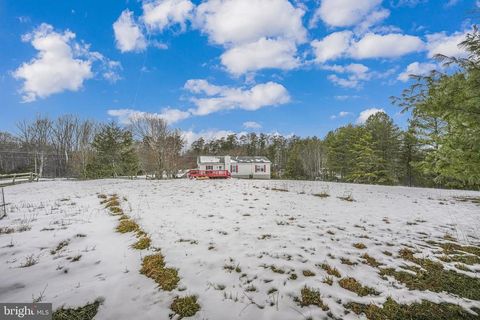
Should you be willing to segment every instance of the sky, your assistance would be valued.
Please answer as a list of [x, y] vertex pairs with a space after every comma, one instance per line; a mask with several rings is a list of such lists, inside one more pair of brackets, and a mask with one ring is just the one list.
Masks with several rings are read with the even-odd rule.
[[41, 114], [53, 117], [65, 114], [76, 114], [83, 118], [118, 122], [125, 125], [133, 118], [147, 113], [164, 118], [172, 127], [181, 129], [189, 142], [201, 136], [208, 138], [219, 137], [230, 133], [261, 132], [303, 136], [323, 136], [329, 131], [348, 123], [361, 124], [372, 114], [383, 111], [390, 115], [399, 126], [406, 127], [408, 115], [400, 112], [400, 108], [391, 104], [390, 97], [399, 95], [411, 83], [410, 74], [421, 75], [444, 68], [433, 58], [437, 54], [460, 57], [466, 54], [458, 45], [478, 20], [479, 0], [165, 0], [110, 0], [94, 1], [0, 0], [0, 130], [15, 132], [17, 122]]

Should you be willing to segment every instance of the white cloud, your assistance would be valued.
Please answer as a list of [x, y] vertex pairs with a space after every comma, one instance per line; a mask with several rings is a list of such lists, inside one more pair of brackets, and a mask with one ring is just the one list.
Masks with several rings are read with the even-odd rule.
[[305, 42], [307, 37], [307, 32], [302, 23], [302, 18], [305, 12], [302, 8], [294, 7], [289, 0], [208, 0], [198, 6], [196, 12], [194, 26], [209, 37], [211, 43], [222, 45], [226, 50], [221, 57], [221, 62], [231, 74], [238, 76], [264, 69], [271, 68], [289, 70], [297, 67], [300, 62], [297, 56], [297, 44]]
[[192, 13], [194, 9], [194, 6], [192, 2], [188, 0], [154, 0], [152, 1], [145, 1], [143, 4], [143, 14], [142, 19], [147, 27], [151, 30], [159, 31], [161, 32], [166, 28], [174, 25], [179, 24], [182, 30], [185, 30], [186, 21], [192, 18]]
[[365, 59], [372, 58], [396, 58], [411, 53], [423, 50], [425, 46], [421, 39], [415, 36], [394, 33], [382, 35], [371, 33], [366, 34], [358, 40], [353, 39], [353, 33], [349, 31], [334, 32], [321, 40], [314, 40], [311, 44], [314, 49], [316, 63], [324, 63], [328, 61], [343, 58]]
[[367, 81], [371, 79], [374, 74], [370, 72], [369, 68], [362, 64], [354, 64], [356, 63], [345, 66], [335, 65], [330, 66], [326, 65], [321, 67], [322, 69], [331, 71], [342, 74], [347, 74], [347, 78], [342, 78], [334, 74], [327, 77], [331, 82], [339, 86], [350, 88], [358, 88], [362, 81]]
[[306, 39], [306, 31], [302, 24], [303, 10], [299, 8], [295, 8], [288, 0], [209, 0], [202, 3], [197, 7], [196, 22], [196, 26], [202, 31], [208, 35], [210, 40], [214, 43], [224, 45], [235, 45], [255, 42], [262, 38], [279, 38], [292, 40], [296, 42], [304, 42]]
[[459, 47], [459, 45], [465, 38], [468, 31], [463, 32], [457, 32], [451, 35], [448, 35], [444, 32], [427, 35], [427, 43], [428, 57], [432, 59], [435, 55], [439, 54], [451, 57], [465, 57], [467, 54], [464, 49]]
[[[379, 9], [375, 11], [374, 11], [364, 19], [361, 23], [357, 25], [355, 29], [357, 33], [363, 33], [369, 30], [372, 26], [376, 25], [386, 19], [390, 16], [390, 11], [385, 9]], [[391, 26], [389, 27], [383, 27], [380, 29], [389, 28], [396, 28]]]
[[213, 96], [219, 94], [227, 88], [210, 84], [209, 82], [203, 79], [190, 79], [185, 83], [184, 88], [189, 91], [196, 94], [205, 94], [208, 96]]
[[249, 89], [238, 88], [234, 88], [223, 86], [216, 86], [211, 84], [204, 80], [188, 80], [184, 88], [195, 94], [203, 94], [206, 96], [200, 98], [194, 97], [190, 100], [196, 105], [196, 109], [190, 110], [194, 115], [206, 115], [223, 110], [228, 110], [237, 108], [252, 111], [268, 106], [272, 106], [284, 104], [290, 102], [290, 97], [285, 87], [275, 82], [268, 82], [263, 84], [259, 84]]
[[116, 41], [116, 45], [118, 49], [122, 52], [126, 52], [135, 51], [137, 52], [142, 51], [147, 47], [147, 43], [139, 25], [135, 22], [133, 16], [133, 12], [128, 10], [124, 10], [116, 21], [113, 25], [114, 33]]
[[[320, 19], [329, 26], [334, 27], [347, 27], [356, 25], [366, 19], [372, 22], [376, 20], [382, 15], [382, 20], [386, 17], [384, 13], [378, 14], [377, 11], [387, 11], [378, 7], [382, 4], [382, 0], [322, 0], [320, 6], [314, 16], [313, 23]], [[373, 12], [377, 17], [370, 18], [368, 17]]]
[[95, 74], [92, 68], [93, 62], [100, 62], [104, 78], [114, 81], [119, 78], [115, 71], [121, 68], [119, 63], [108, 59], [98, 52], [90, 51], [89, 45], [74, 43], [75, 34], [68, 30], [61, 33], [55, 31], [51, 25], [46, 24], [42, 24], [31, 33], [25, 35], [21, 38], [25, 42], [30, 42], [33, 47], [38, 51], [36, 57], [29, 61], [24, 63], [17, 69], [13, 73], [14, 79], [23, 80], [23, 85], [21, 89], [23, 102], [31, 102], [41, 98], [45, 98], [53, 94], [62, 92], [67, 90], [72, 91], [77, 91], [81, 89], [85, 80], [92, 78]]
[[332, 74], [327, 77], [329, 81], [330, 81], [336, 85], [339, 86], [346, 88], [356, 88], [360, 85], [359, 80], [352, 77], [344, 78], [338, 76], [334, 74]]
[[334, 32], [321, 40], [314, 40], [311, 44], [314, 49], [316, 63], [323, 63], [330, 60], [334, 60], [344, 55], [348, 50], [351, 44], [353, 33], [350, 31]]
[[461, 1], [459, 0], [448, 0], [448, 2], [443, 6], [446, 8], [452, 7], [456, 5]]
[[345, 101], [351, 99], [357, 99], [361, 97], [357, 95], [349, 96], [351, 95], [338, 95], [333, 97], [336, 98], [334, 99], [341, 101]]
[[342, 118], [353, 115], [353, 113], [345, 111], [342, 111], [340, 112], [336, 115], [334, 115], [330, 116], [330, 120], [331, 119], [334, 120], [332, 119]]
[[190, 112], [177, 109], [168, 108], [164, 108], [160, 113], [150, 113], [137, 110], [129, 109], [112, 109], [107, 111], [109, 116], [116, 117], [119, 122], [123, 124], [128, 124], [134, 119], [139, 117], [148, 116], [156, 117], [164, 119], [168, 124], [173, 124], [180, 121], [190, 117], [191, 116]]
[[427, 75], [438, 67], [436, 64], [430, 63], [424, 63], [414, 62], [407, 66], [406, 70], [404, 72], [400, 73], [397, 79], [403, 82], [407, 82], [410, 78], [411, 75], [415, 75], [422, 76]]
[[295, 43], [287, 40], [278, 40], [262, 38], [258, 41], [234, 47], [222, 54], [221, 59], [222, 64], [226, 67], [229, 72], [235, 75], [241, 75], [246, 73], [268, 68], [275, 68], [285, 70], [295, 69], [301, 63], [296, 56], [297, 50]]
[[258, 129], [262, 128], [262, 125], [256, 122], [252, 121], [248, 121], [243, 123], [243, 127], [247, 129]]
[[424, 49], [424, 44], [421, 39], [415, 36], [399, 34], [389, 34], [383, 35], [368, 33], [358, 41], [353, 43], [352, 47], [350, 49], [350, 55], [354, 58], [358, 59], [377, 58], [396, 58], [411, 53], [420, 51]]
[[380, 112], [385, 112], [385, 109], [371, 108], [362, 111], [356, 121], [358, 125], [359, 124], [362, 124], [366, 122], [370, 116]]

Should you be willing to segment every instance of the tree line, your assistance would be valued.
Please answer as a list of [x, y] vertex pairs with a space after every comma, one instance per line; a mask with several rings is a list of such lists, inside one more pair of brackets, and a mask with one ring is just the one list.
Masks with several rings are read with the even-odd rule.
[[184, 145], [184, 141], [179, 130], [169, 128], [164, 120], [150, 115], [140, 116], [132, 120], [130, 126], [122, 127], [115, 122], [101, 123], [91, 120], [83, 120], [73, 115], [64, 115], [52, 120], [48, 116], [37, 115], [33, 121], [23, 121], [17, 124], [18, 133], [14, 135], [7, 132], [0, 132], [0, 173], [34, 172], [41, 177], [71, 177], [91, 179], [124, 176], [134, 176], [140, 174], [149, 174], [154, 178], [173, 177], [180, 167], [181, 162], [180, 158]]
[[394, 185], [480, 189], [480, 32], [476, 26], [461, 44], [467, 54], [464, 58], [436, 57], [444, 66], [444, 72], [434, 71], [426, 76], [413, 76], [415, 82], [399, 96], [391, 99], [403, 111], [411, 114], [406, 130], [401, 130], [387, 114], [380, 112], [369, 117], [364, 124], [349, 124], [332, 131], [323, 138], [313, 137], [283, 136], [278, 134], [252, 133], [240, 135], [232, 134], [221, 138], [207, 140], [200, 138], [187, 147], [180, 131], [169, 127], [163, 119], [154, 116], [146, 115], [132, 119], [131, 124], [123, 127], [113, 122], [104, 124], [67, 115], [52, 120], [42, 115], [30, 122], [25, 121], [18, 123], [18, 135], [0, 131], [0, 173], [28, 170], [34, 171], [40, 175], [97, 178], [148, 174], [157, 179], [175, 177], [180, 169], [194, 168], [196, 155], [267, 156], [272, 162], [272, 178], [319, 180]]
[[362, 125], [346, 125], [330, 132], [322, 139], [317, 138], [283, 137], [279, 135], [271, 135], [251, 133], [240, 137], [233, 135], [223, 138], [207, 141], [200, 139], [193, 143], [190, 153], [198, 154], [265, 155], [272, 161], [272, 176], [279, 178], [323, 180], [377, 184], [476, 189], [480, 189], [480, 33], [476, 25], [460, 45], [466, 51], [466, 56], [461, 59], [437, 55], [438, 62], [443, 64], [444, 72], [434, 71], [425, 76], [412, 76], [414, 83], [399, 96], [392, 98], [393, 103], [399, 106], [403, 112], [411, 112], [411, 117], [405, 130], [401, 130], [388, 115], [382, 112], [373, 115]]

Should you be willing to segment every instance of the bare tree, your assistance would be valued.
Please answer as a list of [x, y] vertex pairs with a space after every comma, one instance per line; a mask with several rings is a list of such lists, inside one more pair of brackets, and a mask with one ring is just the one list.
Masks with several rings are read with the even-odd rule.
[[153, 170], [155, 178], [162, 179], [165, 173], [169, 178], [174, 175], [177, 169], [180, 153], [183, 147], [184, 142], [179, 132], [175, 130], [170, 130], [165, 120], [159, 117], [151, 115], [142, 115], [132, 119], [130, 127], [135, 136], [141, 141], [141, 154], [142, 162], [147, 170]]
[[17, 127], [20, 131], [19, 138], [29, 151], [33, 153], [35, 168], [35, 172], [41, 178], [43, 175], [46, 154], [50, 146], [49, 144], [51, 139], [52, 127], [52, 121], [48, 117], [44, 117], [38, 114], [34, 120], [30, 125], [27, 121], [18, 122]]
[[77, 131], [79, 122], [77, 117], [72, 115], [65, 115], [56, 119], [52, 124], [52, 144], [57, 156], [57, 166], [56, 170], [59, 172], [59, 175], [64, 175], [68, 174], [70, 158], [75, 146], [75, 135]]
[[73, 165], [76, 170], [80, 176], [85, 177], [86, 173], [87, 164], [89, 160], [93, 155], [92, 143], [95, 135], [98, 130], [98, 126], [97, 123], [91, 120], [85, 120], [83, 121], [79, 121], [76, 127], [76, 130], [74, 134], [74, 143], [75, 141], [74, 152], [75, 156]]

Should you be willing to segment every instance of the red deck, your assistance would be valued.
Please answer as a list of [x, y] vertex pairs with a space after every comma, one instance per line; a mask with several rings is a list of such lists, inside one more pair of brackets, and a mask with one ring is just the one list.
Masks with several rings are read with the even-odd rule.
[[218, 179], [226, 179], [231, 177], [230, 171], [226, 170], [190, 170], [188, 173], [188, 178], [193, 179], [201, 178]]

